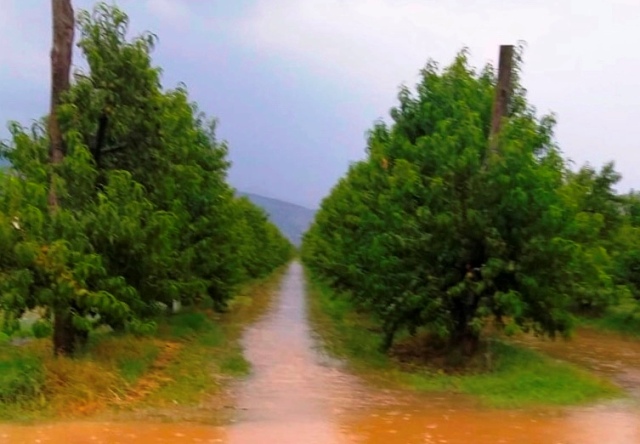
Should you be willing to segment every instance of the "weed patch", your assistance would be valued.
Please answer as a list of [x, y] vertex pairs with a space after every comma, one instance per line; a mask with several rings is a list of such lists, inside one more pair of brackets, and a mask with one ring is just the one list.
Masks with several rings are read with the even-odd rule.
[[76, 359], [60, 357], [47, 359], [45, 363], [46, 372], [45, 395], [50, 406], [58, 416], [67, 417], [83, 416], [94, 413], [110, 404], [115, 399], [124, 394], [124, 385], [116, 371], [102, 363], [94, 361], [87, 357]]
[[152, 338], [143, 338], [124, 335], [122, 336], [107, 336], [96, 342], [91, 348], [89, 352], [90, 359], [104, 364], [109, 367], [117, 369], [117, 373], [121, 376], [128, 385], [134, 384], [150, 367], [159, 355], [159, 346], [156, 340]]

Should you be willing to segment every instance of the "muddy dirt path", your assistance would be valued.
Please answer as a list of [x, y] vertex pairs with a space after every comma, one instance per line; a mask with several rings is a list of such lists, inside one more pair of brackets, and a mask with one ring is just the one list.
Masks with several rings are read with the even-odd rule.
[[[306, 318], [304, 277], [301, 265], [293, 262], [284, 278], [270, 308], [265, 315], [246, 332], [244, 339], [247, 357], [253, 364], [253, 376], [231, 388], [237, 415], [233, 422], [221, 427], [174, 423], [168, 424], [94, 423], [54, 424], [35, 427], [0, 426], [0, 443], [172, 443], [289, 444], [339, 444], [346, 443], [385, 444], [451, 443], [588, 444], [595, 443], [622, 444], [640, 443], [640, 409], [632, 402], [624, 401], [576, 409], [518, 410], [501, 411], [480, 409], [466, 399], [454, 396], [418, 395], [400, 391], [375, 389], [368, 386], [345, 368], [344, 364], [325, 355], [320, 348]], [[608, 350], [619, 346], [621, 351], [618, 369], [625, 367], [624, 343], [614, 343], [613, 338], [606, 346]], [[575, 350], [570, 344], [563, 344], [564, 350]], [[628, 364], [635, 365], [635, 357]]]

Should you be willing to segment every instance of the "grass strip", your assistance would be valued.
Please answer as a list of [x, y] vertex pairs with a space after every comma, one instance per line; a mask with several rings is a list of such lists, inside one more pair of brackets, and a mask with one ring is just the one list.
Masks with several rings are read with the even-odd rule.
[[491, 341], [491, 371], [478, 371], [470, 370], [466, 373], [451, 374], [428, 365], [408, 365], [380, 351], [380, 337], [377, 326], [369, 316], [355, 309], [347, 297], [341, 297], [323, 283], [311, 276], [309, 287], [310, 291], [309, 307], [311, 320], [322, 338], [325, 347], [332, 355], [346, 359], [354, 370], [375, 383], [392, 384], [419, 391], [464, 393], [473, 396], [486, 406], [505, 408], [544, 406], [574, 405], [619, 396], [621, 391], [610, 382], [568, 363], [558, 361], [535, 351], [497, 340]]
[[215, 313], [209, 309], [188, 309], [160, 320], [156, 335], [144, 337], [110, 332], [92, 332], [87, 348], [74, 358], [52, 357], [51, 337], [33, 338], [19, 346], [11, 344], [8, 337], [0, 337], [0, 420], [27, 422], [44, 419], [85, 417], [112, 408], [117, 410], [182, 405], [194, 405], [209, 397], [216, 396], [227, 379], [249, 375], [250, 365], [244, 357], [240, 341], [244, 328], [258, 317], [269, 304], [273, 288], [282, 276], [282, 268], [269, 277], [246, 285], [231, 302], [227, 313]]

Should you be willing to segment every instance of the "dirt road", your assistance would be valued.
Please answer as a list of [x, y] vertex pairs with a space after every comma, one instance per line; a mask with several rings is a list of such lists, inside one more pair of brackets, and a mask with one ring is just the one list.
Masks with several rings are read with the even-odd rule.
[[[246, 354], [253, 366], [253, 376], [231, 388], [233, 403], [238, 415], [232, 423], [219, 427], [190, 424], [62, 423], [32, 427], [0, 426], [0, 443], [166, 443], [329, 444], [356, 443], [379, 444], [472, 443], [636, 444], [640, 442], [640, 410], [635, 402], [628, 400], [581, 408], [538, 410], [483, 410], [462, 397], [426, 395], [422, 396], [402, 391], [374, 389], [349, 372], [342, 363], [324, 354], [310, 327], [306, 314], [306, 293], [303, 269], [299, 263], [293, 263], [285, 275], [267, 313], [247, 330], [244, 339]], [[640, 359], [640, 345], [611, 337], [603, 348], [588, 338], [567, 344], [537, 345], [545, 351], [591, 367], [616, 379], [620, 375], [634, 375]], [[610, 362], [615, 362], [615, 369], [608, 373], [604, 370]]]

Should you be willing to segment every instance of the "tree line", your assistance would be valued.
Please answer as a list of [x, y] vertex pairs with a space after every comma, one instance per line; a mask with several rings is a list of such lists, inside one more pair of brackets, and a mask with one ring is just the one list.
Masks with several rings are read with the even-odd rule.
[[471, 354], [477, 350], [486, 327], [493, 326], [509, 333], [528, 331], [554, 336], [568, 334], [575, 323], [575, 313], [598, 313], [624, 296], [640, 294], [640, 194], [617, 194], [613, 186], [621, 179], [611, 162], [598, 170], [586, 165], [574, 172], [554, 139], [554, 115], [537, 116], [520, 81], [522, 49], [516, 49], [511, 96], [501, 130], [495, 141], [490, 143], [493, 107], [498, 78], [491, 64], [478, 71], [469, 65], [467, 50], [460, 51], [453, 62], [442, 70], [431, 60], [422, 71], [416, 88], [401, 87], [397, 105], [390, 111], [391, 123], [377, 122], [368, 133], [366, 158], [353, 164], [323, 201], [314, 223], [304, 237], [302, 257], [312, 272], [336, 290], [337, 297], [348, 298], [380, 322], [383, 348], [390, 348], [398, 332], [424, 330], [447, 350], [456, 349]]
[[[52, 52], [52, 104], [51, 113], [29, 127], [10, 122], [11, 139], [1, 144], [0, 153], [10, 164], [0, 175], [0, 307], [5, 331], [15, 329], [17, 320], [26, 310], [42, 307], [54, 320], [54, 352], [71, 355], [92, 328], [105, 324], [117, 329], [141, 333], [151, 330], [159, 310], [177, 300], [190, 305], [208, 299], [221, 311], [240, 284], [266, 275], [289, 259], [294, 249], [260, 209], [245, 198], [237, 198], [226, 177], [229, 166], [227, 144], [216, 137], [216, 121], [206, 117], [190, 99], [185, 85], [169, 90], [162, 89], [160, 68], [153, 65], [151, 56], [157, 37], [149, 33], [129, 38], [129, 16], [117, 7], [100, 3], [91, 11], [80, 11], [76, 18], [68, 0], [53, 0], [55, 46]], [[72, 78], [63, 78], [70, 68], [71, 47], [76, 29], [79, 33], [78, 45], [88, 68], [74, 71]]]

